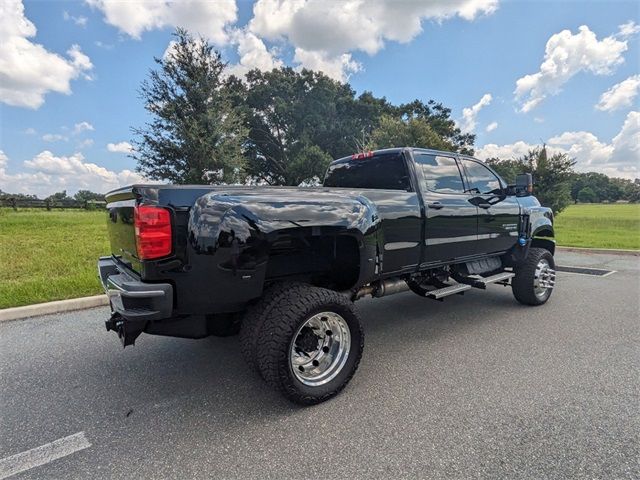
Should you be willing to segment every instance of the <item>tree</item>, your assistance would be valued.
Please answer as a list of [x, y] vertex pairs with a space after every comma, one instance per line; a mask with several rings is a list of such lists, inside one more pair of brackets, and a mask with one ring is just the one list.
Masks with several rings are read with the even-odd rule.
[[582, 203], [593, 203], [595, 202], [597, 197], [595, 193], [591, 187], [584, 187], [579, 191], [577, 196], [577, 200]]
[[97, 193], [87, 190], [80, 190], [74, 195], [74, 199], [79, 202], [94, 201], [104, 201], [105, 198], [104, 194]]
[[221, 55], [203, 38], [195, 39], [182, 29], [175, 31], [175, 40], [164, 58], [154, 58], [159, 68], [150, 72], [148, 80], [143, 81], [140, 91], [146, 109], [153, 118], [145, 127], [133, 129], [135, 135], [133, 156], [138, 162], [137, 170], [152, 179], [167, 180], [176, 183], [209, 183], [234, 182], [240, 178], [243, 166], [243, 146], [246, 140], [246, 132], [237, 109], [232, 107], [232, 103], [223, 73], [226, 65], [221, 59]]
[[[376, 119], [376, 113], [385, 107], [386, 99], [377, 99], [366, 93], [361, 96], [361, 101], [355, 98], [355, 93], [349, 85], [338, 82], [321, 73], [308, 70], [296, 71], [290, 68], [281, 68], [266, 72], [254, 70], [246, 74], [245, 105], [248, 120], [249, 138], [247, 153], [247, 171], [249, 175], [275, 185], [296, 185], [323, 176], [330, 159], [345, 156], [357, 150], [356, 139], [360, 137], [363, 131], [369, 132]], [[235, 97], [239, 103], [242, 95], [236, 93]], [[234, 84], [237, 93], [240, 89], [239, 85]]]
[[454, 147], [434, 131], [427, 121], [421, 118], [413, 118], [403, 119], [386, 115], [381, 118], [378, 126], [371, 134], [368, 146], [371, 149], [377, 149], [395, 147], [413, 146], [427, 148], [445, 150], [452, 150]]
[[[548, 158], [546, 146], [533, 149], [520, 158], [504, 160], [493, 159], [488, 163], [502, 176], [503, 172], [512, 176], [514, 172], [521, 173], [532, 173], [534, 182], [534, 193], [542, 205], [549, 207], [556, 213], [560, 212], [570, 204], [572, 200], [570, 191], [573, 168], [576, 162], [566, 154], [557, 153]], [[512, 183], [516, 178], [504, 179]]]
[[516, 159], [509, 159], [505, 160], [497, 158], [489, 158], [484, 162], [491, 167], [509, 184], [514, 184], [516, 179], [516, 175], [520, 173], [525, 173], [525, 166]]
[[632, 182], [629, 181], [626, 191], [625, 189], [625, 199], [631, 202], [635, 203], [640, 202], [640, 179], [637, 178]]
[[7, 200], [14, 199], [18, 200], [23, 199], [32, 200], [36, 200], [39, 198], [35, 195], [31, 194], [13, 193], [5, 192], [1, 190], [0, 191], [0, 200]]
[[54, 203], [68, 201], [70, 201], [74, 199], [66, 194], [68, 193], [64, 190], [60, 192], [57, 192], [49, 196], [44, 199]]
[[[474, 155], [473, 145], [475, 141], [475, 134], [463, 134], [451, 117], [451, 110], [435, 100], [430, 100], [426, 103], [417, 99], [412, 102], [395, 107], [395, 115], [399, 118], [407, 122], [413, 119], [421, 120], [427, 123], [431, 128], [442, 140], [449, 150], [465, 154]], [[414, 144], [408, 144], [407, 146], [414, 146]]]

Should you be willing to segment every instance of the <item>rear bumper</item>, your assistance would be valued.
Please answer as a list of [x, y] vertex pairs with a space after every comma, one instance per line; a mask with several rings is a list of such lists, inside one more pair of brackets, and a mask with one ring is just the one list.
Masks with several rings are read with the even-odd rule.
[[125, 271], [112, 257], [101, 257], [98, 262], [98, 271], [102, 285], [109, 298], [112, 310], [116, 314], [128, 321], [143, 322], [163, 319], [171, 317], [173, 309], [173, 288], [171, 284], [165, 283], [144, 283]]

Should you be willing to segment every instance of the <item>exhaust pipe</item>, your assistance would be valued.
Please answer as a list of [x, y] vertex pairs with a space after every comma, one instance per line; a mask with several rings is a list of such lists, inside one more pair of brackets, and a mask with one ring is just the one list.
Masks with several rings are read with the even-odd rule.
[[360, 288], [352, 297], [353, 301], [357, 300], [365, 296], [370, 295], [373, 297], [377, 298], [407, 291], [409, 290], [409, 286], [404, 279], [394, 278], [373, 283]]

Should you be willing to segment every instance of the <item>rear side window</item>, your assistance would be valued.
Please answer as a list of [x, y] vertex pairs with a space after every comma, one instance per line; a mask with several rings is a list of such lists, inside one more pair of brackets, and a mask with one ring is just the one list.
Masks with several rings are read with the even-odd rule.
[[464, 193], [464, 187], [461, 174], [456, 161], [453, 157], [419, 153], [415, 155], [416, 163], [421, 170], [423, 175], [424, 189], [441, 193]]
[[500, 194], [502, 191], [502, 186], [500, 181], [494, 173], [481, 163], [466, 159], [462, 159], [469, 183], [469, 192], [479, 194]]
[[354, 159], [334, 164], [329, 167], [323, 185], [327, 187], [362, 188], [367, 189], [378, 189], [409, 190], [409, 175], [402, 154], [398, 153], [376, 155], [368, 158]]

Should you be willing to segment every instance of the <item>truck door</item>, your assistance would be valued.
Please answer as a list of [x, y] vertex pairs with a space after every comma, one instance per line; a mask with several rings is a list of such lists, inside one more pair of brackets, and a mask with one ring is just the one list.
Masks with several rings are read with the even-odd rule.
[[472, 196], [471, 200], [478, 208], [478, 232], [477, 253], [490, 253], [509, 250], [517, 241], [520, 208], [515, 196], [507, 196], [504, 191], [504, 184], [495, 173], [479, 161], [467, 158], [460, 158], [467, 180], [467, 189]]
[[454, 157], [433, 153], [413, 151], [418, 177], [426, 211], [426, 217], [424, 231], [424, 245], [421, 264], [437, 264], [474, 255], [477, 251], [477, 223], [478, 209], [471, 201], [472, 196], [466, 193], [459, 164]]

